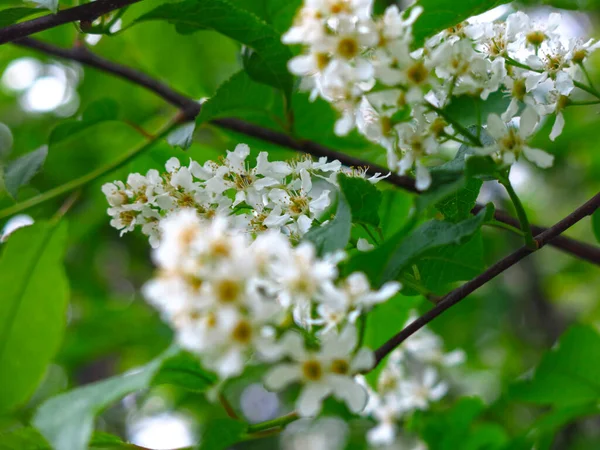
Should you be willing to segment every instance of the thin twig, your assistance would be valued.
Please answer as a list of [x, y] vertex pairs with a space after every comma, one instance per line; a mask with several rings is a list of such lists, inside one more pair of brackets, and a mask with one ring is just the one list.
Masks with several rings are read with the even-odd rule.
[[[79, 62], [83, 64], [117, 76], [123, 79], [146, 88], [181, 110], [180, 117], [182, 122], [192, 120], [199, 114], [201, 107], [199, 103], [144, 73], [116, 63], [95, 54], [84, 47], [65, 49], [30, 38], [25, 38], [14, 42], [15, 45], [33, 49], [54, 56]], [[226, 118], [213, 121], [214, 125], [239, 133], [319, 157], [324, 156], [330, 159], [337, 159], [347, 166], [366, 167], [369, 174], [382, 173], [389, 173], [388, 169], [331, 149], [315, 142], [304, 140], [297, 140], [285, 134], [265, 128], [234, 118]], [[600, 248], [566, 237], [560, 236], [550, 244], [564, 251], [594, 264], [600, 265]], [[419, 195], [413, 178], [392, 173], [386, 181], [400, 188]], [[518, 227], [518, 221], [504, 211], [496, 211], [495, 219], [512, 226]], [[543, 227], [532, 225], [533, 232], [538, 234], [544, 231]], [[485, 206], [477, 204], [472, 212], [476, 213]]]
[[141, 1], [142, 0], [98, 0], [96, 1], [60, 11], [55, 14], [50, 14], [30, 20], [10, 25], [0, 29], [0, 45], [9, 42], [52, 28], [68, 23], [79, 21], [91, 22], [103, 15], [131, 4]]
[[[451, 307], [458, 303], [470, 294], [527, 256], [536, 251], [523, 246], [492, 266], [480, 275], [446, 295], [437, 305], [411, 323], [376, 350], [376, 365], [406, 339]], [[550, 242], [570, 227], [585, 217], [594, 213], [600, 206], [600, 192], [590, 200], [560, 221], [535, 237], [538, 250]]]

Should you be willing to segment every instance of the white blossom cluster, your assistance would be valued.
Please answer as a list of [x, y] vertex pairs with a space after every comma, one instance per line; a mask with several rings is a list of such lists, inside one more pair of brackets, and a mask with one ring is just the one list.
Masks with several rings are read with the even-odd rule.
[[[228, 151], [226, 157], [220, 162], [208, 161], [203, 166], [192, 160], [188, 166], [182, 166], [176, 157], [167, 160], [165, 174], [153, 169], [142, 175], [138, 173], [130, 174], [126, 183], [119, 181], [105, 184], [102, 188], [110, 206], [107, 213], [112, 217], [111, 225], [125, 233], [139, 227], [143, 233], [149, 236], [152, 247], [157, 247], [160, 239], [160, 221], [170, 213], [185, 208], [193, 208], [200, 218], [210, 219], [218, 215], [231, 217], [231, 225], [255, 235], [266, 230], [277, 230], [290, 237], [295, 243], [306, 233], [313, 223], [332, 203], [331, 193], [327, 186], [337, 185], [337, 174], [341, 172], [351, 176], [366, 177], [365, 170], [342, 167], [338, 160], [328, 161], [324, 157], [315, 162], [308, 157], [288, 162], [281, 161], [269, 162], [267, 152], [259, 153], [254, 167], [249, 167], [246, 160], [250, 153], [249, 146], [239, 143], [233, 152]], [[382, 178], [378, 174], [367, 179], [374, 183]], [[326, 180], [330, 185], [316, 183], [312, 180]]]
[[[312, 243], [303, 242], [294, 247], [288, 237], [274, 230], [265, 231], [252, 240], [249, 234], [231, 227], [231, 217], [217, 216], [210, 221], [202, 219], [193, 208], [188, 208], [172, 213], [160, 222], [161, 241], [153, 254], [159, 273], [145, 285], [144, 294], [173, 328], [180, 346], [200, 356], [203, 364], [224, 379], [240, 374], [246, 365], [253, 362], [267, 362], [275, 364], [265, 377], [265, 385], [277, 391], [295, 381], [304, 386], [297, 403], [298, 412], [307, 417], [319, 412], [323, 398], [333, 395], [345, 402], [352, 411], [359, 412], [366, 405], [367, 393], [353, 378], [356, 373], [370, 368], [374, 362], [372, 352], [364, 347], [359, 349], [354, 321], [357, 313], [393, 296], [401, 288], [397, 282], [388, 283], [376, 292], [371, 290], [363, 274], [355, 273], [344, 279], [339, 279], [337, 267], [341, 255], [330, 255], [324, 258], [317, 257]], [[334, 325], [322, 312], [324, 307], [339, 312]], [[309, 349], [303, 337], [307, 333], [318, 343]]]
[[[545, 116], [557, 116], [550, 136], [553, 140], [560, 134], [564, 125], [563, 109], [570, 103], [575, 86], [598, 94], [580, 82], [586, 73], [583, 63], [591, 52], [600, 46], [598, 42], [566, 39], [556, 31], [561, 15], [552, 13], [546, 23], [538, 23], [522, 12], [513, 13], [502, 23], [462, 23], [427, 40], [422, 48], [414, 49], [412, 26], [422, 12], [421, 6], [414, 6], [402, 14], [395, 5], [388, 7], [382, 17], [372, 17], [372, 0], [305, 0], [292, 27], [282, 38], [286, 44], [303, 44], [305, 51], [289, 61], [289, 70], [302, 78], [304, 88], [311, 91], [311, 98], [321, 97], [334, 105], [342, 114], [335, 126], [336, 133], [343, 135], [355, 127], [370, 140], [378, 143], [386, 149], [389, 169], [403, 174], [414, 168], [419, 189], [426, 189], [432, 183], [427, 166], [439, 152], [440, 146], [448, 141], [467, 142], [484, 154], [491, 155], [499, 164], [509, 166], [522, 155], [540, 167], [550, 167], [554, 158], [545, 152], [528, 146], [528, 140]], [[487, 146], [452, 118], [445, 108], [458, 96], [471, 96], [478, 102], [486, 101], [490, 94], [499, 90], [511, 98], [510, 105], [502, 115], [490, 114], [487, 118], [487, 131], [497, 142]]]
[[[369, 401], [363, 413], [372, 417], [379, 423], [367, 433], [367, 438], [370, 444], [375, 446], [390, 445], [400, 439], [407, 438], [401, 434], [400, 422], [416, 410], [427, 410], [431, 402], [436, 402], [446, 395], [450, 386], [440, 378], [439, 369], [458, 365], [464, 361], [465, 356], [463, 350], [457, 350], [444, 354], [442, 339], [427, 328], [423, 328], [391, 353], [385, 366], [378, 377], [376, 390], [369, 389]], [[416, 315], [411, 315], [405, 326], [416, 319]], [[367, 381], [361, 381], [365, 387]]]

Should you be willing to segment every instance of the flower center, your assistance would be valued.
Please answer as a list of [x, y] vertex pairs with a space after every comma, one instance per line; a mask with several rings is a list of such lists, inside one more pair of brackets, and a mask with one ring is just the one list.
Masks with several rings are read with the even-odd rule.
[[343, 57], [347, 59], [353, 58], [358, 52], [358, 45], [357, 41], [353, 38], [344, 38], [339, 41], [338, 46], [338, 53]]
[[240, 291], [240, 286], [238, 282], [231, 280], [221, 280], [216, 286], [216, 291], [218, 299], [223, 303], [229, 303], [234, 302], [238, 298]]
[[304, 377], [308, 380], [313, 381], [317, 381], [321, 379], [322, 375], [322, 368], [320, 362], [314, 360], [310, 360], [303, 363], [302, 370]]
[[330, 369], [333, 373], [344, 375], [348, 373], [350, 368], [348, 362], [345, 360], [341, 359], [337, 359], [332, 361]]
[[541, 31], [537, 30], [531, 32], [526, 35], [526, 39], [528, 43], [536, 47], [540, 46], [544, 41], [546, 38], [545, 34]]
[[243, 320], [242, 319], [235, 327], [232, 332], [232, 339], [238, 342], [243, 344], [247, 344], [251, 340], [252, 334], [252, 329], [249, 323]]
[[424, 65], [423, 61], [418, 61], [410, 67], [407, 71], [407, 75], [410, 81], [417, 85], [422, 84], [427, 78], [429, 72]]

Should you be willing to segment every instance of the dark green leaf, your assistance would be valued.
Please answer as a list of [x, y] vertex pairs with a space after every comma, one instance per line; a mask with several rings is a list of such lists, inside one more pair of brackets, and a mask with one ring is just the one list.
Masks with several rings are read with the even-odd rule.
[[484, 222], [493, 216], [493, 207], [489, 204], [486, 209], [481, 211], [478, 215], [457, 223], [435, 220], [427, 222], [406, 236], [402, 235], [402, 230], [380, 246], [372, 251], [356, 255], [349, 262], [345, 268], [346, 273], [360, 271], [366, 273], [374, 286], [379, 286], [387, 281], [395, 279], [416, 260], [428, 252], [450, 245], [461, 245], [470, 239], [480, 228]]
[[91, 103], [82, 114], [81, 120], [70, 120], [60, 124], [53, 129], [49, 138], [48, 145], [53, 146], [92, 126], [105, 121], [116, 120], [118, 115], [118, 105], [115, 100], [108, 98], [104, 98]]
[[16, 8], [11, 8], [0, 10], [0, 27], [5, 27], [13, 24], [24, 18], [32, 15], [41, 12], [41, 10], [37, 8], [19, 7], [14, 7]]
[[426, 414], [420, 418], [418, 425], [421, 430], [420, 434], [430, 450], [452, 450], [456, 449], [475, 450], [493, 450], [502, 448], [507, 441], [506, 432], [496, 424], [488, 423], [480, 423], [478, 419], [484, 411], [484, 403], [478, 398], [466, 398], [461, 399], [449, 409], [445, 411]]
[[50, 446], [40, 434], [34, 428], [20, 428], [10, 432], [0, 433], [0, 450], [51, 450]]
[[44, 146], [34, 151], [26, 154], [9, 163], [5, 170], [4, 177], [5, 188], [12, 197], [16, 198], [20, 187], [26, 185], [40, 169], [43, 165], [46, 159], [48, 152], [48, 148]]
[[197, 392], [203, 392], [217, 381], [217, 377], [203, 368], [200, 364], [197, 357], [187, 352], [180, 352], [180, 353], [165, 360], [162, 364], [159, 370], [152, 380], [152, 385], [167, 384], [173, 385]]
[[34, 225], [17, 230], [9, 237], [0, 260], [0, 290], [2, 297], [0, 304], [0, 412], [5, 412], [26, 400], [36, 388], [58, 348], [62, 338], [66, 320], [66, 310], [69, 293], [68, 283], [62, 265], [67, 233], [66, 223], [55, 225], [40, 222]]
[[186, 151], [191, 145], [193, 141], [193, 136], [195, 128], [195, 122], [190, 122], [180, 126], [168, 135], [166, 139], [169, 144], [174, 147], [178, 147]]
[[593, 213], [591, 218], [592, 222], [592, 226], [593, 232], [598, 242], [600, 242], [600, 208]]
[[265, 85], [256, 82], [251, 79], [246, 72], [242, 71], [235, 74], [228, 80], [220, 86], [215, 95], [204, 103], [200, 113], [196, 120], [196, 124], [201, 124], [217, 118], [234, 116], [244, 118], [255, 116], [268, 116], [270, 108], [274, 100], [275, 94], [273, 89]]
[[374, 185], [365, 179], [358, 177], [350, 177], [343, 175], [339, 175], [338, 180], [342, 192], [349, 205], [352, 215], [352, 222], [359, 223], [370, 224], [374, 226], [379, 226], [379, 208], [381, 204], [382, 194]]
[[463, 95], [452, 98], [451, 102], [445, 109], [446, 114], [458, 121], [462, 125], [466, 127], [477, 126], [480, 120], [484, 126], [485, 125], [488, 115], [494, 113], [499, 115], [503, 113], [507, 110], [511, 100], [509, 96], [504, 95], [503, 91], [498, 91], [490, 94], [486, 100], [482, 100], [479, 96]]
[[414, 261], [406, 270], [411, 277], [419, 277], [414, 281], [426, 290], [440, 295], [446, 293], [449, 289], [449, 284], [454, 282], [470, 280], [481, 273], [485, 267], [483, 256], [483, 240], [480, 232], [476, 232], [468, 241], [460, 245], [448, 245], [427, 252]]
[[337, 198], [337, 205], [335, 217], [323, 225], [315, 225], [304, 235], [303, 239], [312, 242], [315, 246], [319, 255], [322, 255], [344, 249], [348, 243], [351, 235], [352, 218], [350, 208], [346, 199], [343, 193], [338, 191]]
[[513, 398], [522, 401], [540, 404], [551, 404], [557, 406], [572, 406], [597, 401], [600, 396], [600, 342], [600, 335], [597, 330], [590, 326], [577, 325], [572, 327], [564, 333], [555, 347], [545, 355], [536, 370], [531, 380], [523, 381], [513, 386], [511, 393]]
[[[466, 145], [462, 145], [453, 160], [431, 169], [432, 183], [429, 189], [415, 199], [416, 214], [421, 214], [433, 205], [443, 214], [447, 220], [459, 221], [469, 217], [472, 209], [475, 205], [480, 190], [483, 183], [482, 179], [491, 179], [495, 173], [496, 167], [491, 158], [474, 155], [475, 149]], [[480, 130], [480, 139], [485, 146], [493, 143], [492, 139], [484, 130]], [[469, 132], [477, 133], [477, 127], [469, 127]]]
[[246, 430], [246, 425], [239, 421], [231, 419], [216, 419], [207, 423], [199, 448], [199, 450], [225, 450], [229, 448], [234, 444], [240, 441]]
[[485, 12], [503, 3], [508, 3], [508, 0], [462, 0], [459, 2], [450, 2], [447, 0], [418, 0], [415, 5], [419, 5], [423, 8], [423, 12], [413, 26], [413, 31], [415, 42], [415, 46], [421, 46], [424, 40], [445, 29], [453, 26], [471, 17]]
[[179, 3], [165, 4], [142, 16], [136, 21], [157, 20], [166, 20], [175, 25], [178, 31], [182, 33], [187, 33], [203, 29], [212, 29], [232, 38], [247, 46], [256, 52], [256, 56], [250, 59], [247, 68], [250, 75], [260, 81], [281, 89], [289, 96], [293, 86], [293, 79], [287, 68], [287, 62], [291, 56], [290, 50], [281, 42], [279, 34], [270, 26], [255, 15], [225, 0], [187, 0]]

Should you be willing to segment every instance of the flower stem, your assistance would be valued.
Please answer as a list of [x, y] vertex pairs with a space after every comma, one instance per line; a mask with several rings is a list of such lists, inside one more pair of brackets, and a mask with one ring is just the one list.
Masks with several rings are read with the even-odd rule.
[[474, 135], [466, 128], [459, 123], [451, 117], [442, 109], [437, 107], [430, 103], [426, 106], [435, 112], [442, 117], [458, 131], [462, 135], [469, 140], [471, 144], [477, 147], [483, 147], [481, 140]]
[[521, 229], [523, 233], [526, 246], [532, 250], [537, 250], [538, 245], [533, 236], [530, 224], [524, 208], [507, 175], [499, 178], [499, 182], [504, 186], [515, 208], [520, 224]]
[[581, 68], [588, 82], [590, 87], [596, 91], [594, 84], [590, 75], [587, 69], [583, 63], [582, 61], [579, 65]]
[[574, 86], [580, 89], [585, 91], [599, 99], [600, 99], [600, 94], [597, 90], [592, 87], [586, 85], [576, 80], [573, 80], [573, 82]]
[[111, 172], [120, 168], [151, 147], [159, 140], [168, 134], [179, 124], [179, 120], [172, 120], [154, 135], [153, 139], [149, 140], [142, 145], [134, 148], [125, 153], [115, 160], [110, 163], [91, 172], [81, 177], [77, 178], [34, 197], [4, 209], [0, 211], [0, 220], [45, 202], [64, 195], [81, 187]]
[[496, 220], [492, 220], [484, 224], [492, 227], [507, 230], [512, 232], [524, 238], [525, 234], [521, 229], [520, 229]]
[[258, 423], [254, 424], [248, 426], [247, 433], [251, 434], [253, 433], [257, 433], [277, 427], [282, 427], [300, 418], [296, 412], [291, 413], [271, 420]]

